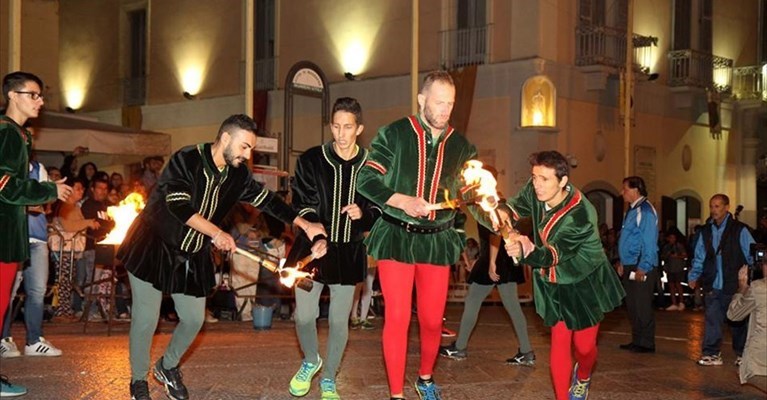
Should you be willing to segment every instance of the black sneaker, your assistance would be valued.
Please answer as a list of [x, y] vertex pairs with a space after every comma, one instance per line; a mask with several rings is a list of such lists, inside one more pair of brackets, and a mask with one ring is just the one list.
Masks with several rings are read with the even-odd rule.
[[159, 381], [165, 385], [166, 393], [171, 400], [188, 400], [189, 398], [187, 389], [183, 383], [182, 378], [182, 373], [178, 367], [167, 369], [163, 368], [163, 356], [156, 363], [153, 369], [154, 375]]
[[519, 352], [513, 357], [506, 360], [506, 365], [529, 366], [533, 366], [535, 363], [535, 355], [533, 351], [525, 353]]
[[146, 380], [141, 380], [137, 381], [131, 382], [130, 387], [131, 400], [152, 400], [149, 392], [148, 383]]
[[467, 354], [466, 350], [459, 350], [455, 347], [455, 342], [448, 346], [440, 346], [439, 351], [439, 355], [455, 360], [463, 360], [467, 358]]

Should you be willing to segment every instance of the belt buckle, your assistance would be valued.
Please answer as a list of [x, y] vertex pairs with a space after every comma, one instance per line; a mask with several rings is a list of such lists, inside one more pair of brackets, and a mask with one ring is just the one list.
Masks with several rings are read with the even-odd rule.
[[412, 233], [411, 228], [411, 224], [409, 223], [405, 223], [405, 228], [406, 232], [411, 233]]

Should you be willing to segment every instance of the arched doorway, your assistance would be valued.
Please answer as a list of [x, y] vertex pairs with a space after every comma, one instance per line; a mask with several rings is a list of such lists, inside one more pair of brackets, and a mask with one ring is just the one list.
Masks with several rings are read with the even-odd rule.
[[594, 206], [596, 210], [598, 218], [598, 224], [606, 224], [608, 228], [612, 228], [619, 230], [622, 224], [623, 206], [623, 200], [618, 190], [606, 182], [600, 181], [587, 184], [583, 187], [583, 191], [586, 197]]
[[660, 229], [667, 230], [673, 226], [680, 230], [685, 236], [689, 236], [696, 225], [706, 222], [702, 210], [702, 202], [699, 196], [695, 193], [687, 191], [675, 193], [672, 197], [662, 196], [661, 201], [662, 210], [661, 214]]

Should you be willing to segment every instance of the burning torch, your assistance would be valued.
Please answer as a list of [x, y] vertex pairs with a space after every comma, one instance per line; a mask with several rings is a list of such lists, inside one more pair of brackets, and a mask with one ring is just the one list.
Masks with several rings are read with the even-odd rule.
[[281, 284], [287, 287], [291, 287], [295, 284], [299, 287], [310, 292], [313, 286], [313, 281], [309, 278], [313, 277], [313, 273], [302, 271], [301, 268], [313, 260], [316, 257], [312, 254], [298, 261], [295, 267], [284, 267], [286, 259], [281, 259], [279, 264], [241, 248], [237, 247], [235, 252], [258, 263], [270, 271], [279, 275]]
[[[497, 192], [497, 181], [493, 175], [489, 170], [483, 168], [483, 162], [476, 160], [470, 160], [465, 163], [464, 168], [461, 174], [468, 187], [474, 187], [477, 193], [476, 202], [487, 214], [493, 225], [498, 227], [504, 240], [508, 241], [511, 235], [518, 233], [515, 229], [506, 223], [502, 223], [497, 209], [499, 204], [500, 199]], [[512, 257], [514, 264], [517, 265], [519, 261], [514, 257]]]

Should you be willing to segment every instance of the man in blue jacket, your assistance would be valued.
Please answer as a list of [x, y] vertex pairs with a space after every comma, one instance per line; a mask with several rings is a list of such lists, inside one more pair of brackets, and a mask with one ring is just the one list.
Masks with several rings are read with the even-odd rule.
[[[714, 194], [709, 203], [711, 217], [707, 222], [694, 244], [694, 256], [688, 278], [689, 286], [693, 289], [700, 284], [705, 295], [705, 324], [701, 358], [696, 362], [703, 366], [718, 366], [724, 364], [721, 355], [722, 326], [726, 319], [726, 313], [733, 296], [738, 288], [738, 271], [744, 264], [751, 263], [750, 245], [755, 242], [747, 226], [733, 218], [729, 211], [729, 197], [724, 194]], [[736, 356], [735, 365], [740, 364], [747, 337], [747, 320], [736, 322], [728, 321], [732, 334], [732, 346]]]
[[647, 190], [644, 180], [637, 176], [630, 176], [623, 180], [622, 197], [630, 205], [624, 219], [618, 245], [620, 261], [617, 267], [619, 276], [621, 275], [626, 294], [626, 305], [632, 328], [632, 341], [619, 346], [622, 349], [638, 353], [651, 353], [655, 351], [655, 319], [652, 304], [653, 289], [657, 274], [658, 246], [657, 212], [647, 198]]

